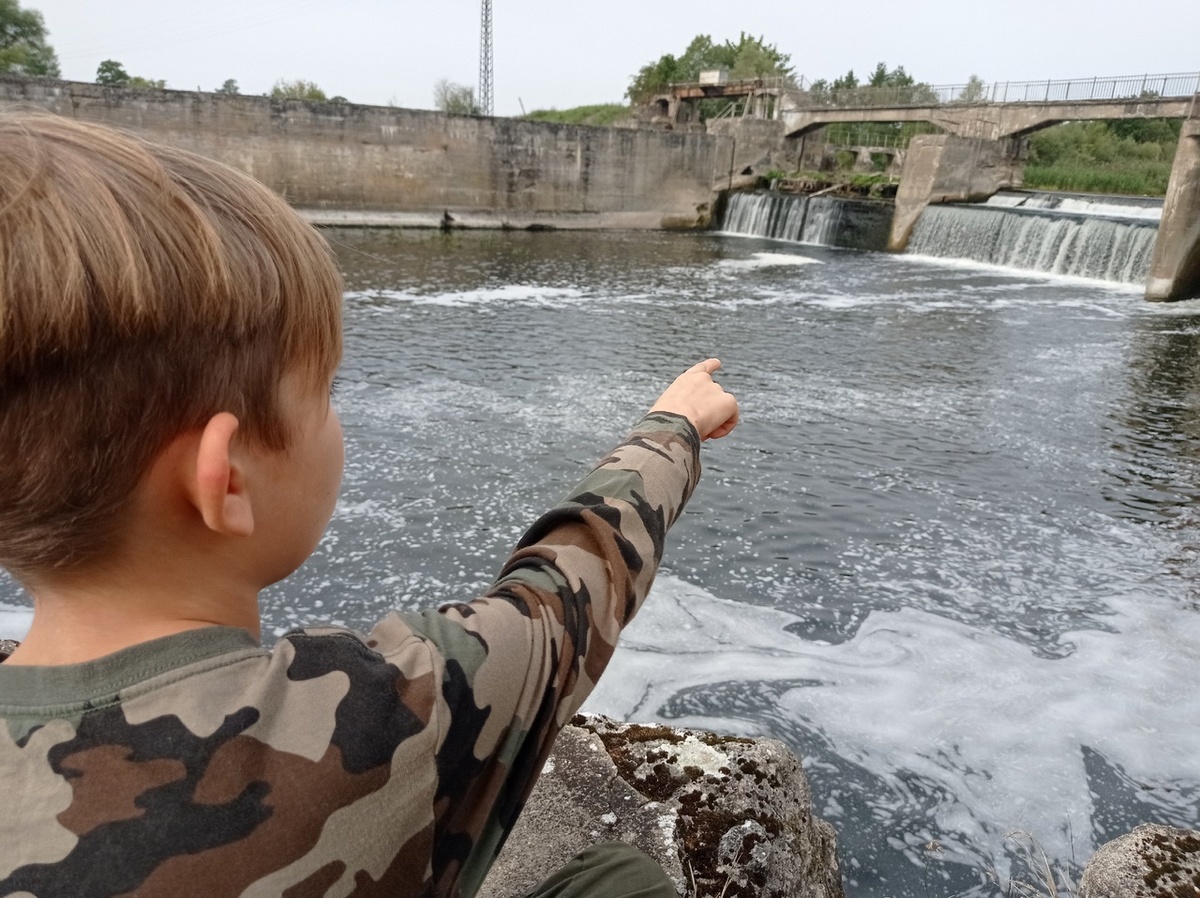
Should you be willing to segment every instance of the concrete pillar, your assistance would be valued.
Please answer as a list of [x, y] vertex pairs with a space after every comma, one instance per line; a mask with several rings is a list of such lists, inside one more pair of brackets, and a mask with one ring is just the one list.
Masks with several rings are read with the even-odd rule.
[[917, 135], [908, 146], [895, 202], [895, 210], [888, 249], [895, 252], [903, 251], [922, 212], [931, 203], [982, 201], [1000, 189], [1010, 187], [1019, 177], [1019, 162], [1014, 142], [1010, 140], [991, 140], [942, 135]]
[[[1145, 293], [1146, 299], [1153, 301], [1169, 301], [1200, 297], [1200, 117], [1184, 121], [1167, 192]], [[1200, 115], [1200, 95], [1197, 95], [1195, 114]]]
[[675, 124], [679, 122], [680, 111], [683, 104], [678, 96], [672, 95], [668, 102], [667, 111], [667, 118], [668, 122]]

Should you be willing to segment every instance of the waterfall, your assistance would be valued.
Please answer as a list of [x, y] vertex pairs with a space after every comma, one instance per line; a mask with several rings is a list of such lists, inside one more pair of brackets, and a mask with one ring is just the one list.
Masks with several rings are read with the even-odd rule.
[[796, 242], [831, 246], [836, 244], [845, 205], [844, 201], [830, 197], [815, 197], [775, 192], [757, 191], [732, 193], [728, 195], [724, 214], [719, 227], [721, 232]]
[[921, 215], [908, 246], [908, 253], [945, 258], [957, 258], [1020, 269], [1134, 284], [1145, 284], [1157, 232], [1157, 224], [1146, 217], [1099, 217], [999, 204], [986, 205], [937, 205], [928, 207]]
[[825, 245], [835, 244], [845, 207], [844, 203], [832, 197], [813, 197], [808, 200], [808, 212], [801, 240], [803, 242]]

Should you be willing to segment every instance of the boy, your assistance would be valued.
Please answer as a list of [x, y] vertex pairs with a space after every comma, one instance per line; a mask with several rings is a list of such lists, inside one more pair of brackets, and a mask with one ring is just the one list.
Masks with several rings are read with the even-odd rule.
[[[698, 479], [699, 440], [726, 435], [737, 424], [737, 402], [710, 378], [720, 363], [709, 359], [679, 376], [634, 430], [566, 500], [534, 524], [483, 598], [421, 614], [390, 614], [365, 637], [333, 628], [287, 634], [270, 652], [259, 646], [258, 591], [290, 574], [311, 553], [332, 513], [342, 470], [342, 434], [328, 391], [341, 354], [340, 279], [325, 241], [264, 186], [220, 164], [106, 129], [33, 113], [0, 115], [0, 559], [35, 599], [31, 631], [0, 667], [0, 776], [6, 795], [0, 825], [0, 895], [472, 895], [504, 841], [558, 732], [591, 690], [653, 578], [666, 535]], [[549, 887], [556, 895], [603, 880], [606, 893], [664, 894], [670, 883], [618, 848], [583, 855]]]

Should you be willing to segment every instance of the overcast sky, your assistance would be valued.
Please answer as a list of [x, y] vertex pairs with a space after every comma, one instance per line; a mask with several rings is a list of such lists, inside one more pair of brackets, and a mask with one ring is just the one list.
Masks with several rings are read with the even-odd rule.
[[[762, 0], [758, 2], [611, 0], [582, 4], [551, 0], [494, 0], [495, 114], [516, 115], [523, 110], [621, 101], [632, 74], [664, 53], [680, 54], [695, 35], [704, 32], [720, 42], [747, 30], [790, 54], [798, 76], [834, 78], [852, 67], [860, 76], [882, 60], [932, 84], [963, 83], [972, 73], [992, 81], [1200, 71], [1200, 0], [993, 0], [989, 3], [972, 0], [854, 0], [845, 3]], [[480, 0], [435, 0], [420, 4], [403, 0], [214, 0], [201, 4], [176, 0], [21, 0], [42, 12], [65, 79], [91, 81], [101, 60], [115, 58], [133, 75], [166, 80], [168, 88], [211, 90], [233, 77], [243, 93], [265, 93], [277, 79], [305, 79], [354, 102], [432, 109], [433, 84], [440, 78], [474, 86], [478, 79]]]

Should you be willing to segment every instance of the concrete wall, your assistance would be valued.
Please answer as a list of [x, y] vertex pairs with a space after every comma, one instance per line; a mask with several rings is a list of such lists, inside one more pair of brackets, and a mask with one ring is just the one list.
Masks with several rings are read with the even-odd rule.
[[726, 190], [756, 186], [758, 177], [772, 170], [792, 171], [799, 168], [800, 141], [786, 137], [782, 121], [768, 119], [733, 117], [709, 121], [708, 133], [728, 139], [723, 144], [724, 155], [715, 179], [717, 185]]
[[1200, 297], [1200, 117], [1184, 121], [1173, 166], [1146, 288], [1146, 298], [1154, 301], [1183, 299]]
[[0, 105], [32, 105], [69, 117], [129, 128], [231, 164], [261, 179], [298, 207], [325, 211], [327, 220], [355, 220], [346, 213], [370, 213], [382, 220], [391, 215], [398, 223], [437, 224], [448, 211], [458, 224], [578, 227], [693, 227], [706, 225], [714, 198], [715, 173], [728, 174], [728, 140], [714, 136], [548, 124], [513, 119], [454, 116], [428, 111], [165, 90], [127, 90], [82, 83], [0, 76]]
[[944, 134], [915, 136], [908, 147], [896, 200], [889, 249], [899, 252], [904, 250], [918, 218], [928, 204], [985, 200], [999, 189], [1020, 184], [1021, 173], [1018, 147], [1013, 141], [965, 138]]

